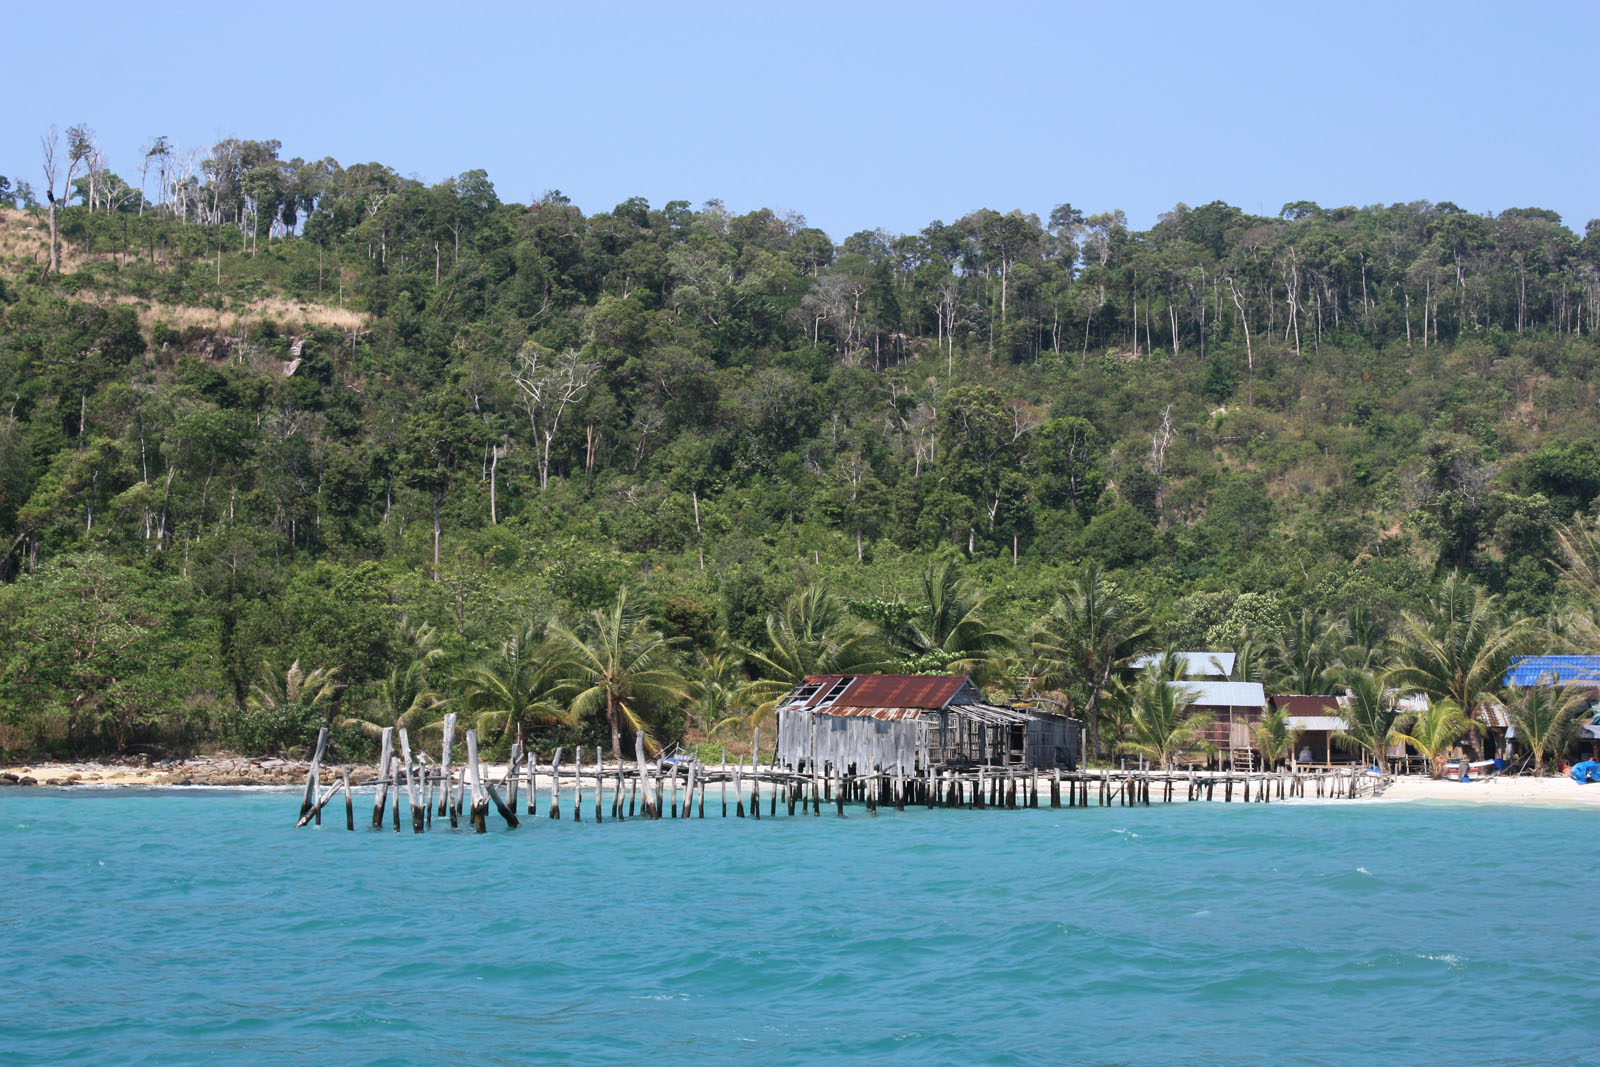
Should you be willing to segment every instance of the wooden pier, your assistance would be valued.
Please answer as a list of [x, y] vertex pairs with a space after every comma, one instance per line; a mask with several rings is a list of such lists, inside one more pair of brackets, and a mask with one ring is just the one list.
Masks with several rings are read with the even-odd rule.
[[[415, 834], [431, 829], [435, 815], [455, 830], [464, 823], [477, 833], [487, 833], [491, 806], [508, 828], [519, 828], [524, 818], [537, 818], [543, 801], [549, 819], [594, 820], [705, 818], [709, 792], [714, 816], [741, 818], [821, 816], [825, 808], [842, 817], [850, 805], [874, 815], [879, 809], [936, 808], [986, 809], [1124, 807], [1180, 802], [1259, 803], [1306, 798], [1336, 799], [1380, 795], [1391, 779], [1358, 771], [1279, 772], [1131, 770], [1038, 771], [1011, 767], [952, 768], [795, 766], [706, 764], [693, 760], [646, 759], [642, 735], [636, 739], [636, 760], [606, 764], [601, 748], [568, 754], [558, 747], [543, 765], [534, 751], [515, 744], [509, 762], [492, 774], [480, 761], [476, 731], [465, 732], [466, 764], [452, 766], [450, 756], [456, 725], [454, 714], [446, 717], [443, 748], [437, 765], [412, 748], [405, 730], [384, 730], [378, 776], [354, 784], [347, 767], [324, 788], [320, 778], [328, 731], [322, 730], [306, 782], [297, 826], [321, 822], [324, 807], [342, 793], [348, 831], [356, 828], [353, 789], [374, 788], [371, 829], [382, 830], [387, 820], [398, 833], [406, 820]], [[410, 819], [402, 820], [402, 794]]]

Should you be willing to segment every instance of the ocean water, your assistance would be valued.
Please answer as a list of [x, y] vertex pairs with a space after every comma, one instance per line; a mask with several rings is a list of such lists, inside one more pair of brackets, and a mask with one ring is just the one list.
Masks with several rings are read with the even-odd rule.
[[906, 811], [790, 819], [530, 823], [488, 835], [345, 832], [342, 808], [319, 829], [292, 829], [299, 798], [285, 792], [12, 790], [0, 795], [0, 1055], [6, 1063], [836, 1063], [1579, 1063], [1600, 1060], [1600, 983], [1594, 976], [1595, 812], [1412, 804], [1206, 804], [1054, 811]]

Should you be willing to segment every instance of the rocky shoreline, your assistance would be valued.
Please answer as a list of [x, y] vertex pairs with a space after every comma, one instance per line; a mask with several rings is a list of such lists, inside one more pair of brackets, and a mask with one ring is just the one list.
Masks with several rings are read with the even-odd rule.
[[[212, 786], [270, 786], [303, 784], [310, 762], [269, 757], [250, 757], [218, 755], [195, 757], [183, 760], [105, 762], [37, 763], [0, 767], [0, 787]], [[370, 777], [376, 772], [370, 767], [352, 768], [352, 778]]]

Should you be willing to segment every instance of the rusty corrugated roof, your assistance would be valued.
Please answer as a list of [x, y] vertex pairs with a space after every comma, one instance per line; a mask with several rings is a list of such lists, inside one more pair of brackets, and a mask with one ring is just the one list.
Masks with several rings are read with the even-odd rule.
[[1504, 729], [1510, 727], [1510, 722], [1506, 709], [1498, 703], [1482, 703], [1476, 710], [1475, 719], [1493, 729]]
[[880, 707], [876, 708], [837, 706], [816, 709], [819, 713], [841, 718], [871, 718], [882, 721], [892, 721], [915, 720], [927, 709], [900, 707]]
[[853, 677], [853, 681], [831, 705], [835, 708], [905, 708], [929, 710], [943, 708], [957, 695], [968, 680], [966, 676], [934, 675], [879, 675], [843, 675], [807, 676], [803, 684], [818, 686], [816, 694], [805, 706], [816, 706], [840, 679]]

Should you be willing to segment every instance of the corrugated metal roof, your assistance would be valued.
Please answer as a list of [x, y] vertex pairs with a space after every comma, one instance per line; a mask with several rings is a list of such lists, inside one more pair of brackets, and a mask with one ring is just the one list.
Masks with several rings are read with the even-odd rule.
[[[1236, 653], [1201, 651], [1201, 652], [1176, 652], [1182, 662], [1184, 674], [1190, 677], [1225, 679], [1231, 676], [1236, 660]], [[1147, 653], [1137, 657], [1129, 663], [1131, 668], [1137, 670], [1164, 662], [1165, 653]]]
[[1600, 686], [1600, 656], [1584, 655], [1538, 655], [1513, 657], [1503, 680], [1503, 685], [1522, 687], [1551, 684], [1552, 677], [1556, 685], [1565, 685], [1587, 683]]
[[1338, 712], [1338, 697], [1331, 695], [1296, 695], [1281, 694], [1270, 697], [1275, 710], [1287, 711], [1291, 717], [1320, 716]]
[[808, 676], [803, 680], [806, 686], [817, 686], [816, 694], [806, 703], [808, 707], [816, 707], [839, 680], [854, 678], [843, 693], [831, 702], [831, 707], [872, 708], [889, 707], [931, 709], [942, 708], [959, 693], [968, 680], [967, 676], [937, 675], [844, 675]]
[[1191, 704], [1200, 707], [1240, 707], [1263, 708], [1268, 704], [1263, 686], [1259, 683], [1249, 682], [1228, 682], [1186, 681], [1169, 683], [1187, 690], [1192, 697]]
[[1479, 705], [1473, 717], [1478, 721], [1494, 729], [1506, 729], [1511, 725], [1506, 709], [1498, 703], [1486, 703]]
[[1289, 715], [1287, 719], [1287, 723], [1291, 729], [1307, 731], [1321, 731], [1344, 732], [1348, 727], [1348, 723], [1344, 718], [1333, 715]]
[[833, 706], [813, 709], [816, 713], [842, 718], [871, 718], [883, 721], [895, 721], [914, 720], [920, 717], [926, 709], [899, 707], [877, 707], [877, 708]]

